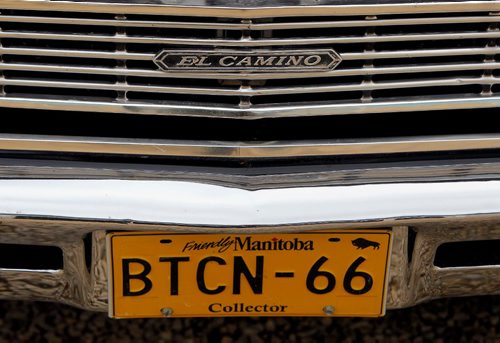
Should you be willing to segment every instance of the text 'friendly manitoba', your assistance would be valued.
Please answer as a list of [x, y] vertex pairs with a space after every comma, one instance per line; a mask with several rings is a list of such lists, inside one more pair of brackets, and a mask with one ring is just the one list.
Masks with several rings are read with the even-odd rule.
[[219, 254], [232, 248], [235, 251], [252, 251], [275, 250], [279, 251], [286, 250], [314, 250], [314, 245], [312, 240], [302, 240], [298, 238], [284, 239], [277, 238], [275, 237], [268, 240], [262, 240], [252, 239], [252, 237], [244, 237], [246, 238], [228, 236], [216, 241], [190, 241], [186, 243], [182, 251], [183, 252], [201, 250], [217, 249]]

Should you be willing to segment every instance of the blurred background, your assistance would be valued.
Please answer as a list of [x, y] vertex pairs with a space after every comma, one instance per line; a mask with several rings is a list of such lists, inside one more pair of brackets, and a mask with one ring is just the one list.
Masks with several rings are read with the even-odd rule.
[[337, 318], [268, 318], [178, 319], [118, 320], [109, 319], [106, 314], [89, 312], [58, 304], [0, 301], [0, 342], [171, 342], [202, 343], [206, 342], [243, 343], [261, 343], [298, 342], [302, 343], [331, 342], [500, 342], [500, 296], [447, 299], [429, 302], [415, 307], [401, 310], [389, 311], [385, 317], [377, 319]]

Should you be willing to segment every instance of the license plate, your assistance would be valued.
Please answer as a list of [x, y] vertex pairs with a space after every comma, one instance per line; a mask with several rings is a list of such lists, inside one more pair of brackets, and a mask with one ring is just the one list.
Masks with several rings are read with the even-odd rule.
[[229, 234], [157, 233], [112, 233], [107, 235], [108, 263], [110, 267], [109, 315], [116, 318], [256, 316], [355, 316], [375, 317], [384, 315], [386, 287], [391, 240], [391, 230], [331, 230], [303, 233]]

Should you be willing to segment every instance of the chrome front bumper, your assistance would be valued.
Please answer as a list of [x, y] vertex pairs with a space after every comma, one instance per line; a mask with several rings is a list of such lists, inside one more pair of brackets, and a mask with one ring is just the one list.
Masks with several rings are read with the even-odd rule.
[[[221, 181], [187, 180], [188, 174], [184, 175], [184, 180], [108, 180], [6, 179], [0, 180], [0, 243], [59, 246], [63, 252], [64, 266], [63, 270], [22, 270], [0, 269], [0, 297], [7, 299], [21, 299], [57, 301], [92, 310], [107, 311], [107, 269], [104, 239], [107, 230], [162, 230], [191, 232], [233, 232], [300, 231], [330, 228], [362, 228], [393, 227], [394, 233], [387, 304], [388, 309], [407, 307], [432, 298], [500, 293], [500, 266], [438, 268], [433, 265], [436, 248], [443, 242], [500, 239], [500, 182], [489, 173], [471, 180], [472, 168], [468, 169], [453, 169], [457, 174], [456, 179], [419, 183], [414, 180], [404, 181], [392, 178], [370, 184], [361, 182], [339, 185], [331, 178], [327, 181], [258, 187], [254, 189]], [[86, 267], [83, 237], [92, 232], [92, 243], [90, 269]], [[417, 232], [415, 240], [409, 245], [408, 226]], [[351, 172], [351, 183], [356, 173]]]

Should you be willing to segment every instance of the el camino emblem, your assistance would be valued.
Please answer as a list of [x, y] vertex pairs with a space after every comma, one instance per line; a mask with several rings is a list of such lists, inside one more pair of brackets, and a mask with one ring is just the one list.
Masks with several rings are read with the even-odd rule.
[[159, 68], [167, 72], [172, 71], [181, 72], [196, 71], [219, 72], [253, 72], [257, 73], [268, 72], [290, 72], [329, 71], [334, 69], [341, 61], [341, 57], [334, 51], [330, 49], [317, 50], [290, 50], [268, 51], [251, 51], [229, 50], [214, 51], [192, 50], [163, 50], [155, 56], [154, 61]]

